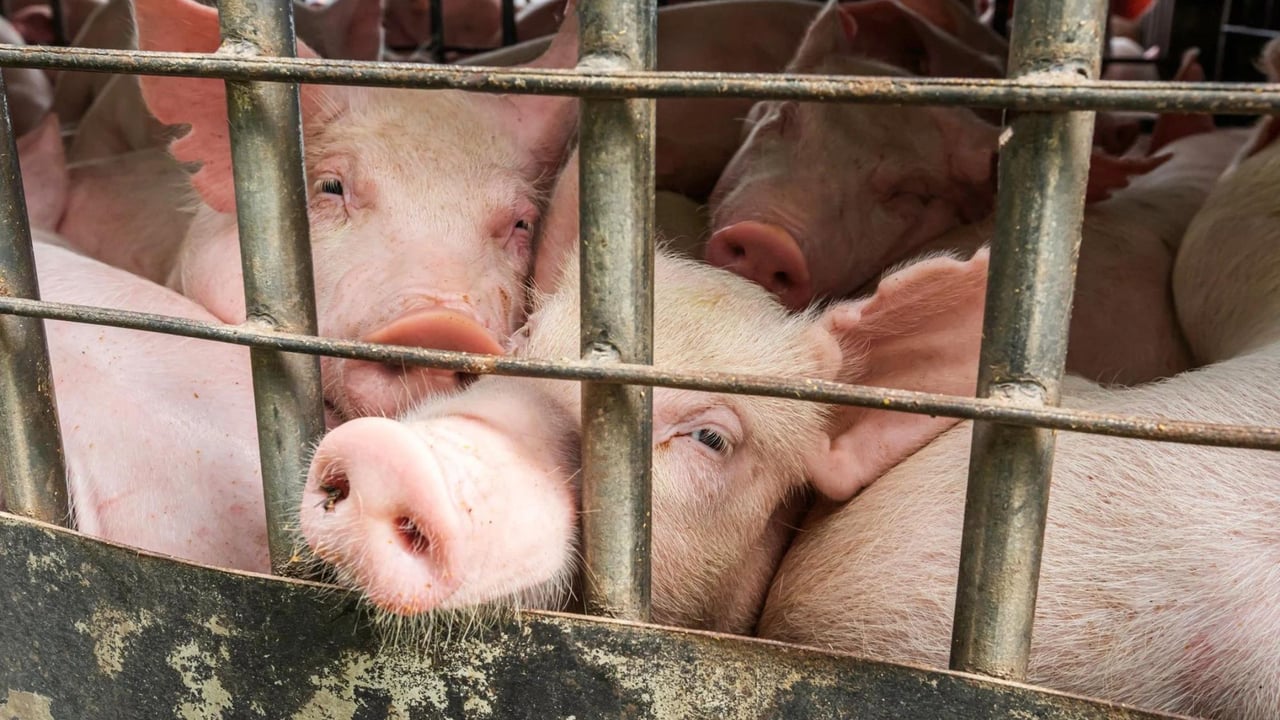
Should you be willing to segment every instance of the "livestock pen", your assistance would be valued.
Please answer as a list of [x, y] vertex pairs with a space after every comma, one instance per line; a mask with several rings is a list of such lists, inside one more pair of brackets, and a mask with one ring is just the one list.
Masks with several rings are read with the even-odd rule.
[[[1098, 82], [1106, 3], [1101, 0], [1021, 0], [1015, 6], [1008, 80], [980, 80], [653, 72], [656, 3], [645, 0], [580, 0], [581, 61], [575, 70], [511, 69], [296, 58], [291, 3], [268, 0], [220, 0], [223, 47], [212, 55], [0, 45], [0, 66], [201, 77], [225, 79], [249, 323], [227, 326], [131, 312], [40, 302], [14, 135], [3, 105], [0, 200], [0, 478], [8, 511], [0, 519], [0, 716], [21, 718], [198, 717], [920, 717], [1142, 718], [1157, 714], [1025, 685], [1056, 432], [1071, 431], [1168, 442], [1280, 450], [1280, 428], [1203, 424], [1162, 418], [1102, 415], [1058, 407], [1095, 110], [1223, 112], [1258, 115], [1280, 111], [1280, 87], [1258, 84]], [[730, 97], [910, 105], [950, 104], [1015, 109], [999, 161], [998, 195], [977, 399], [833, 383], [653, 369], [653, 97]], [[649, 620], [651, 409], [654, 386], [750, 394], [976, 420], [949, 671], [930, 671], [767, 641], [651, 626]], [[581, 362], [559, 363], [317, 338], [297, 82], [581, 97]], [[319, 355], [426, 366], [473, 374], [523, 375], [583, 383], [582, 528], [584, 615], [532, 611], [420, 647], [387, 645], [343, 591], [296, 576], [297, 560], [281, 509], [297, 496], [309, 449], [324, 432]], [[215, 570], [94, 540], [65, 527], [69, 517], [64, 463], [42, 319], [71, 320], [249, 345], [274, 577]]]

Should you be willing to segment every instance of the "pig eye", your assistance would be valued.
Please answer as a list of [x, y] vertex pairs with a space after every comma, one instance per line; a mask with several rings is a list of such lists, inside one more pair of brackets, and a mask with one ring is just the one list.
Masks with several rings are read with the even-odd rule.
[[322, 181], [320, 185], [321, 193], [343, 196], [344, 189], [341, 181], [335, 178], [330, 178]]
[[729, 443], [723, 436], [713, 430], [705, 428], [701, 428], [691, 433], [691, 437], [719, 454], [725, 454], [729, 448]]
[[515, 224], [515, 229], [524, 231], [528, 232], [531, 231], [531, 224], [528, 220], [520, 219]]

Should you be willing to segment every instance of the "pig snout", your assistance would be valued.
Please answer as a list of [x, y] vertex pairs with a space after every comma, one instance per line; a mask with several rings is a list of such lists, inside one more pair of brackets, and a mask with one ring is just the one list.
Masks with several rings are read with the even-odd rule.
[[311, 550], [380, 610], [397, 615], [413, 615], [518, 597], [525, 601], [548, 586], [562, 586], [570, 570], [576, 507], [565, 480], [529, 461], [501, 431], [481, 420], [451, 415], [413, 424], [382, 418], [362, 418], [346, 423], [327, 434], [315, 451], [301, 499], [299, 527]]
[[459, 539], [460, 509], [447, 495], [440, 465], [432, 460], [423, 442], [406, 426], [383, 418], [365, 418], [347, 423], [328, 434], [317, 450], [304, 489], [301, 522], [302, 533], [318, 556], [348, 574], [378, 607], [400, 614], [416, 614], [440, 605], [456, 591], [458, 585], [456, 545]]
[[783, 304], [792, 310], [803, 310], [813, 299], [811, 280], [806, 261], [797, 243], [790, 233], [778, 226], [759, 222], [749, 221], [736, 223], [723, 228], [714, 233], [707, 245], [705, 257], [710, 264], [727, 269], [760, 285], [776, 295]]
[[[402, 410], [411, 403], [428, 395], [458, 389], [470, 380], [471, 376], [458, 372], [392, 363], [344, 360], [342, 383], [347, 407], [362, 415], [392, 415]], [[503, 349], [491, 333], [470, 317], [458, 312], [438, 309], [414, 313], [395, 320], [362, 338], [366, 342], [495, 355], [502, 355]]]

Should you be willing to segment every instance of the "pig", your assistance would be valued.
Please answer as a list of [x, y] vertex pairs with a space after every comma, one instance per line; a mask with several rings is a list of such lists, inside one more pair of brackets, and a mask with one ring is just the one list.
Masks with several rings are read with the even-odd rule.
[[[47, 0], [11, 0], [4, 3], [4, 16], [10, 19], [26, 44], [55, 45], [55, 36], [52, 11], [50, 4]], [[59, 0], [62, 9], [65, 37], [69, 40], [74, 39], [92, 15], [104, 4], [104, 0]]]
[[[475, 49], [490, 47], [500, 38], [502, 15], [501, 0], [435, 0], [443, 3], [444, 42], [447, 46]], [[387, 0], [385, 14], [385, 45], [396, 52], [412, 51], [432, 42], [431, 0]]]
[[[1186, 231], [1173, 271], [1172, 284], [1178, 316], [1194, 357], [1203, 364], [1236, 357], [1278, 339], [1272, 331], [1272, 321], [1280, 307], [1272, 293], [1259, 298], [1258, 286], [1274, 288], [1280, 275], [1280, 263], [1272, 244], [1280, 234], [1276, 218], [1280, 206], [1275, 199], [1275, 191], [1280, 185], [1280, 145], [1275, 142], [1280, 132], [1280, 117], [1266, 116], [1256, 124], [1242, 148]], [[1271, 82], [1280, 82], [1280, 43], [1272, 39], [1264, 48], [1259, 63]], [[1256, 299], [1257, 306], [1244, 301], [1246, 297]]]
[[[15, 133], [19, 135], [25, 134], [33, 130], [48, 111], [53, 101], [53, 88], [49, 80], [41, 70], [34, 68], [6, 67], [0, 70], [0, 75], [3, 79], [5, 95], [8, 103], [12, 127]], [[24, 44], [22, 38], [7, 20], [0, 18], [0, 42], [17, 45]]]
[[[659, 9], [657, 25], [657, 69], [667, 71], [699, 71], [771, 73], [783, 71], [820, 6], [797, 0], [719, 0]], [[670, 98], [656, 102], [656, 138], [655, 171], [657, 189], [680, 193], [697, 202], [704, 202], [741, 141], [741, 121], [753, 104], [747, 99], [692, 99]], [[895, 2], [882, 0], [846, 4], [851, 12], [874, 29], [862, 49], [887, 61], [904, 63], [926, 74], [977, 77], [1003, 77], [1005, 57], [988, 55], [967, 46]], [[504, 65], [528, 59], [546, 41], [534, 41], [466, 59], [463, 64]], [[753, 38], [748, 48], [743, 46], [742, 38]]]
[[[63, 122], [80, 128], [68, 156], [73, 161], [86, 160], [111, 154], [162, 146], [169, 140], [164, 127], [148, 114], [142, 101], [137, 76], [96, 73], [61, 72], [54, 87], [53, 109]], [[381, 0], [336, 0], [322, 5], [294, 3], [295, 26], [298, 36], [322, 57], [376, 61], [380, 56], [382, 41]], [[125, 50], [138, 48], [130, 0], [108, 0], [88, 20], [73, 42], [74, 46]]]
[[[88, 535], [189, 561], [248, 571], [270, 572], [248, 348], [220, 343], [71, 322], [45, 321], [56, 402], [66, 458], [69, 500], [76, 528]], [[193, 302], [165, 288], [61, 247], [61, 239], [36, 229], [34, 251], [42, 298], [49, 301], [102, 306], [216, 323], [215, 318]]]
[[[752, 108], [752, 131], [722, 176], [711, 199], [713, 233], [706, 250], [707, 261], [736, 271], [772, 290], [792, 309], [801, 309], [818, 297], [850, 297], [888, 267], [928, 248], [946, 247], [949, 232], [989, 219], [994, 200], [994, 170], [1000, 130], [963, 108], [918, 108], [766, 102]], [[1090, 179], [1095, 203], [1086, 213], [1069, 367], [1087, 378], [1129, 385], [1178, 373], [1191, 363], [1170, 299], [1169, 272], [1178, 239], [1243, 137], [1238, 134], [1189, 136], [1163, 150], [1176, 159], [1095, 157]], [[858, 56], [851, 43], [859, 31], [854, 20], [831, 5], [815, 21], [792, 66], [794, 70], [893, 75], [893, 68]], [[1128, 285], [1127, 307], [1145, 309], [1118, 316], [1093, 290], [1114, 284]], [[1124, 187], [1144, 172], [1151, 173], [1133, 187]]]
[[[398, 419], [359, 418], [330, 431], [317, 446], [300, 502], [298, 529], [318, 560], [330, 563], [342, 581], [362, 590], [373, 608], [396, 617], [420, 617], [484, 605], [560, 608], [570, 603], [576, 568], [581, 395], [574, 384], [544, 379], [486, 376], [455, 395], [431, 397]], [[849, 497], [847, 451], [831, 443], [825, 427], [833, 414], [823, 405], [657, 388], [653, 402], [653, 620], [660, 623], [746, 633], [755, 625], [763, 595], [811, 486], [837, 500]], [[660, 249], [654, 260], [654, 365], [695, 372], [776, 373], [786, 377], [837, 379], [863, 366], [862, 349], [879, 340], [888, 349], [902, 326], [885, 322], [890, 308], [910, 316], [972, 294], [980, 299], [986, 282], [966, 282], [968, 264], [945, 258], [926, 260], [885, 281], [871, 298], [835, 304], [824, 311], [792, 315], [760, 288], [732, 274]], [[576, 209], [577, 175], [568, 171], [560, 178], [540, 240], [538, 287], [543, 290], [524, 330], [512, 337], [510, 351], [521, 357], [559, 359], [579, 357]], [[902, 381], [892, 361], [878, 367], [885, 381]], [[945, 384], [927, 389], [973, 392]]]
[[[544, 204], [545, 189], [558, 170], [576, 123], [576, 102], [560, 97], [470, 95], [460, 92], [303, 85], [301, 96], [309, 213], [320, 333], [326, 336], [495, 354], [523, 319], [526, 278], [531, 268], [532, 239]], [[201, 201], [166, 285], [199, 302], [226, 323], [244, 322], [245, 316], [223, 83], [202, 79], [143, 77], [142, 92], [149, 109], [164, 124], [190, 124], [191, 130], [169, 147], [177, 161], [203, 163], [191, 182]], [[424, 394], [454, 387], [465, 379], [456, 374], [328, 358], [321, 360], [328, 405], [337, 418], [396, 413]], [[141, 0], [135, 7], [142, 48], [210, 52], [219, 44], [216, 12], [189, 1]], [[571, 29], [550, 47], [539, 63], [567, 65], [576, 54]], [[312, 54], [300, 43], [299, 54]]]
[[90, 257], [163, 285], [170, 273], [184, 233], [194, 217], [188, 174], [166, 151], [156, 148], [68, 165], [56, 115], [50, 113], [38, 128], [18, 139], [18, 152], [31, 227], [54, 232], [64, 245]]
[[[1260, 720], [1280, 715], [1280, 575], [1275, 571], [1280, 542], [1274, 519], [1280, 511], [1280, 453], [1135, 441], [1064, 433], [1058, 436], [1027, 681], [1051, 688], [1196, 717]], [[887, 429], [868, 416], [835, 427], [848, 464], [874, 462], [860, 494], [845, 503], [824, 503], [805, 520], [774, 577], [757, 630], [762, 637], [896, 662], [944, 668], [948, 661], [972, 425], [920, 416], [902, 416]], [[1251, 168], [1247, 162], [1214, 191], [1199, 216], [1236, 222], [1214, 227], [1212, 249], [1196, 256], [1195, 279], [1216, 289], [1196, 292], [1194, 301], [1219, 304], [1201, 314], [1220, 325], [1214, 363], [1158, 383], [1131, 388], [1104, 388], [1069, 375], [1063, 385], [1062, 405], [1100, 413], [1124, 413], [1208, 422], [1280, 426], [1280, 395], [1274, 381], [1280, 362], [1274, 251], [1266, 252], [1276, 224], [1273, 193], [1257, 191], [1261, 161]], [[937, 308], [940, 337], [898, 336], [919, 349], [887, 357], [923, 385], [947, 382], [963, 369], [971, 382], [981, 333], [980, 314], [958, 303]], [[1194, 249], [1192, 225], [1183, 251]], [[881, 349], [870, 345], [871, 366]]]

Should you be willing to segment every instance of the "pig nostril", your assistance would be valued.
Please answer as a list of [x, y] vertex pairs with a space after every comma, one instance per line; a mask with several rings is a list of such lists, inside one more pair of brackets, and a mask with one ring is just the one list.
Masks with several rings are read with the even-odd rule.
[[423, 535], [414, 521], [408, 517], [399, 517], [396, 522], [397, 531], [407, 550], [411, 553], [417, 555], [424, 554], [430, 547], [430, 541]]
[[728, 250], [734, 259], [742, 259], [746, 254], [744, 246], [738, 243], [732, 243], [728, 245]]
[[319, 488], [327, 496], [323, 506], [326, 512], [332, 511], [337, 503], [341, 502], [349, 496], [350, 490], [350, 482], [346, 474], [341, 471], [335, 470], [326, 474], [325, 479], [320, 483]]
[[780, 271], [774, 273], [772, 277], [779, 290], [785, 290], [790, 288], [792, 284], [789, 275], [785, 272]]

